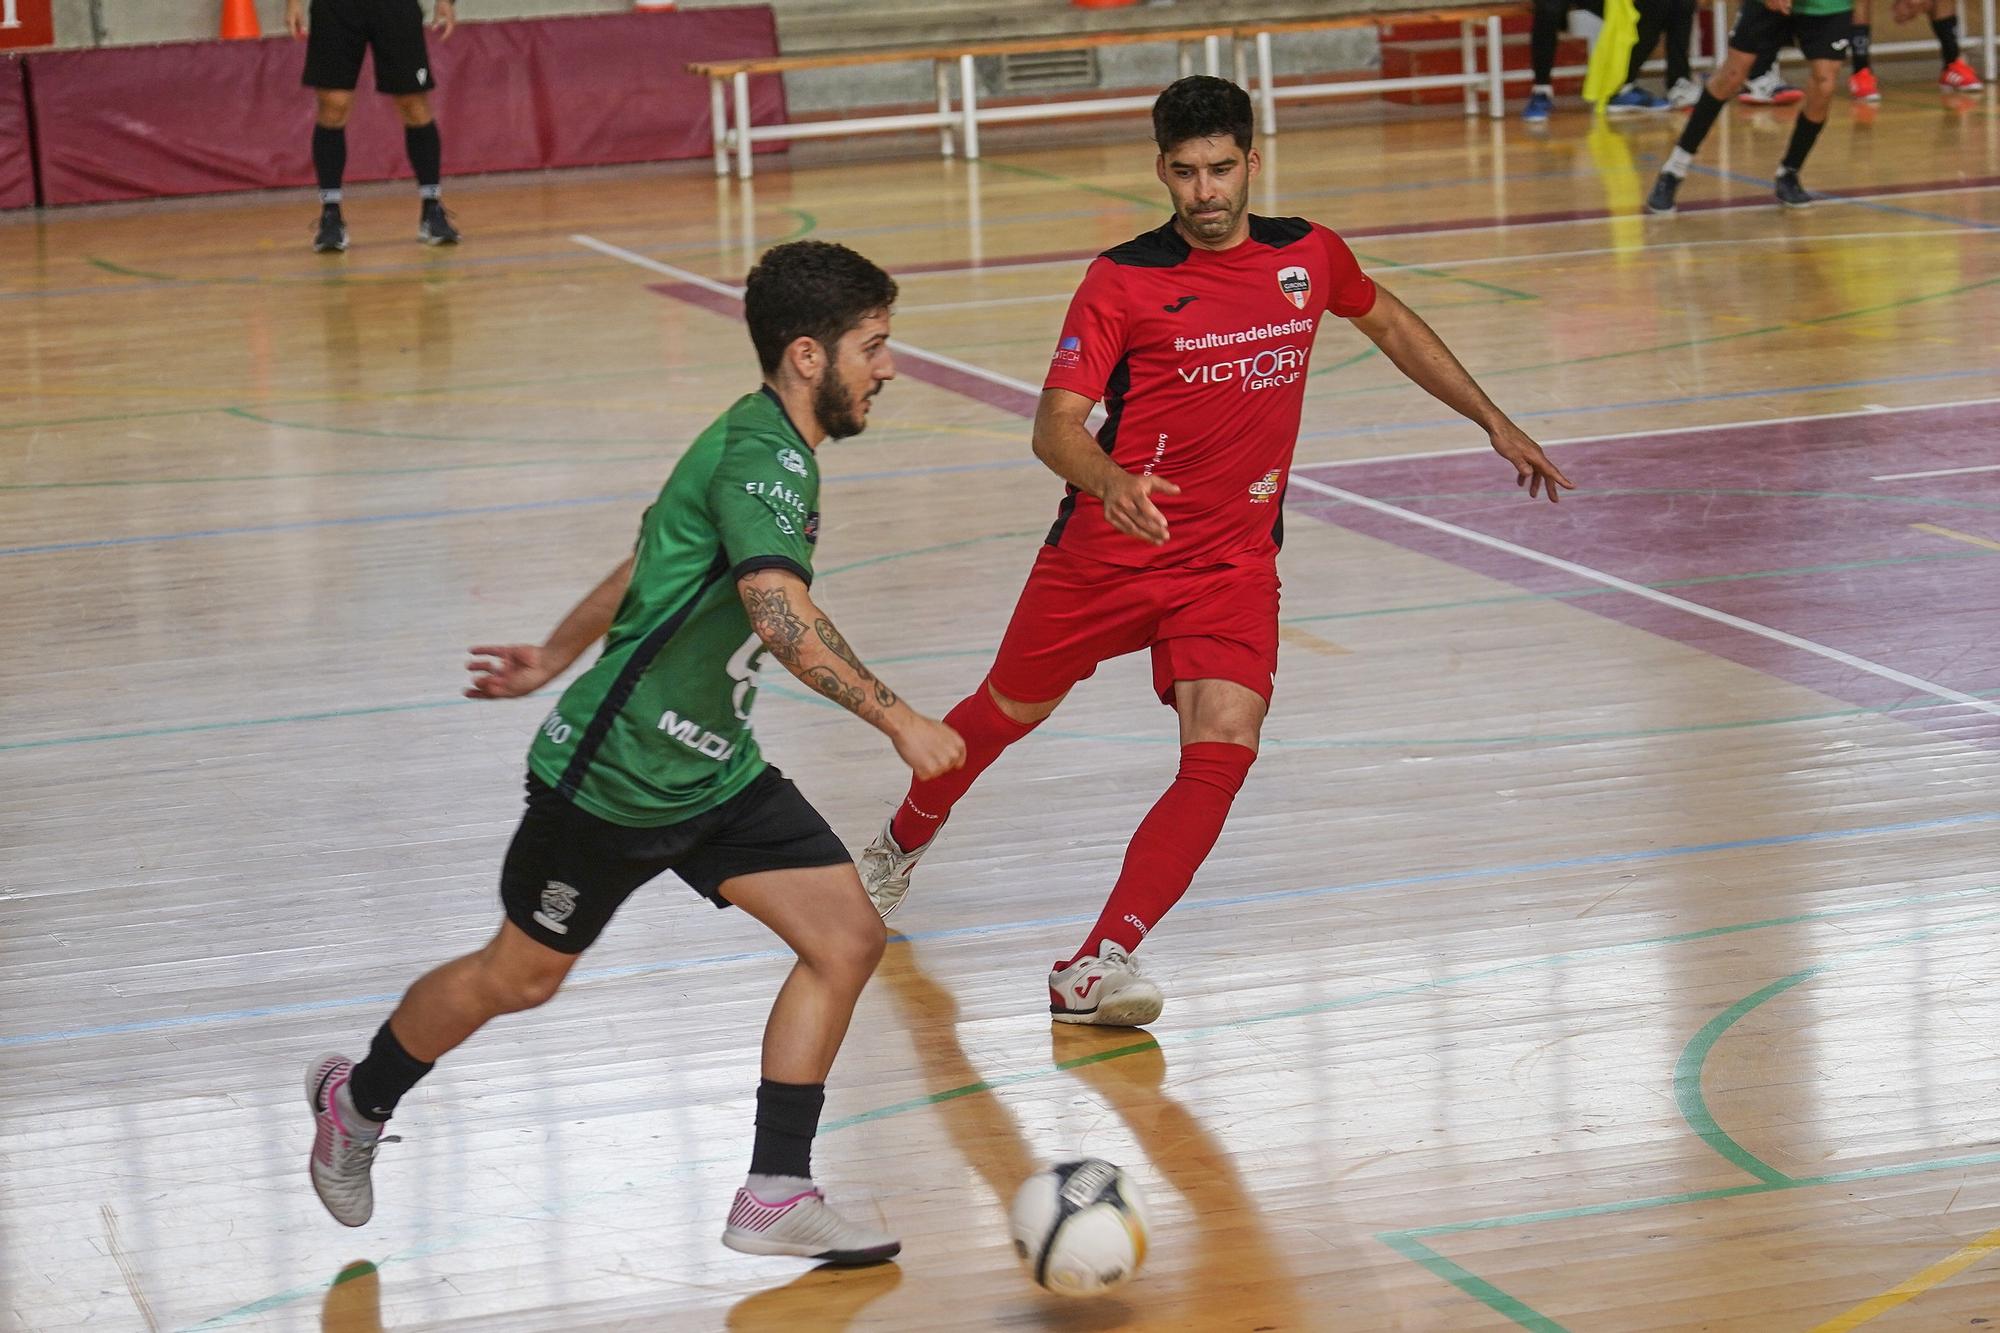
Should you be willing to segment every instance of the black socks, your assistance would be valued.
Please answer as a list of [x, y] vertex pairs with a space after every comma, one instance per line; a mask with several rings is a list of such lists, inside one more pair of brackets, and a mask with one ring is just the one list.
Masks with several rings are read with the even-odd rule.
[[363, 1115], [378, 1121], [388, 1120], [400, 1100], [411, 1088], [434, 1068], [434, 1064], [420, 1061], [407, 1053], [386, 1021], [374, 1037], [369, 1054], [353, 1068], [349, 1083], [350, 1096]]
[[753, 1155], [750, 1167], [751, 1174], [811, 1179], [811, 1150], [825, 1099], [825, 1084], [793, 1085], [762, 1079], [758, 1088]]
[[341, 192], [347, 155], [347, 146], [344, 128], [331, 128], [315, 125], [312, 138], [312, 155], [322, 204], [338, 204], [341, 200]]

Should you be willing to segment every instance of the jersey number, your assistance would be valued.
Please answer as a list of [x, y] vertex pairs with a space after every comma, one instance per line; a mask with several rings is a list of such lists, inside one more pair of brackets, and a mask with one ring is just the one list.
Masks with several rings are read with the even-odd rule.
[[769, 651], [761, 638], [754, 634], [730, 657], [725, 669], [727, 674], [735, 683], [732, 698], [735, 715], [741, 721], [749, 721], [752, 706], [758, 690], [760, 674]]

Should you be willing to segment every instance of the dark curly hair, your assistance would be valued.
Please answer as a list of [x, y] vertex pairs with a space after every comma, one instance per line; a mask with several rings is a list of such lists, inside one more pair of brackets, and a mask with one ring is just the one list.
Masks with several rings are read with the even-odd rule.
[[887, 311], [897, 298], [897, 284], [885, 271], [855, 251], [839, 244], [819, 241], [799, 241], [778, 245], [765, 252], [747, 275], [744, 302], [746, 321], [764, 373], [775, 372], [787, 347], [799, 337], [810, 337], [822, 344], [831, 356], [838, 339], [872, 313]]
[[1252, 146], [1254, 130], [1252, 103], [1247, 93], [1230, 81], [1214, 76], [1199, 75], [1182, 78], [1166, 88], [1154, 102], [1152, 117], [1156, 145], [1163, 155], [1187, 140], [1228, 135], [1246, 154]]

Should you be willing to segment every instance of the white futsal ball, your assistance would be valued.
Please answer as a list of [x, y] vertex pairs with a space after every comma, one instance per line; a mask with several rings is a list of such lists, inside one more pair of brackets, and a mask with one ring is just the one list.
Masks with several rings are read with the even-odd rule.
[[1143, 1262], [1147, 1247], [1148, 1223], [1146, 1207], [1132, 1178], [1118, 1167], [1098, 1158], [1061, 1162], [1031, 1175], [1016, 1194], [1011, 1211], [1011, 1229], [1016, 1252], [1034, 1281], [1048, 1291], [1062, 1296], [1089, 1296], [1109, 1290], [1132, 1278]]

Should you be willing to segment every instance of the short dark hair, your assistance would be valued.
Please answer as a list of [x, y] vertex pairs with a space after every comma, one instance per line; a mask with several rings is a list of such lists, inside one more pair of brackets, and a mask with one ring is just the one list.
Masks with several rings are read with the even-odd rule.
[[897, 284], [885, 271], [860, 254], [840, 244], [818, 241], [797, 241], [778, 245], [765, 252], [746, 277], [744, 301], [746, 321], [764, 373], [776, 371], [788, 346], [801, 336], [815, 339], [832, 354], [839, 339], [869, 315], [892, 307], [897, 295]]
[[1151, 111], [1156, 145], [1162, 154], [1191, 139], [1230, 136], [1246, 154], [1253, 144], [1254, 120], [1251, 100], [1246, 92], [1228, 80], [1206, 74], [1181, 78], [1161, 92]]

